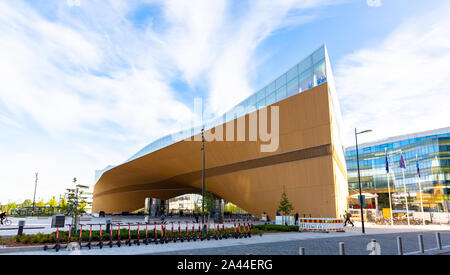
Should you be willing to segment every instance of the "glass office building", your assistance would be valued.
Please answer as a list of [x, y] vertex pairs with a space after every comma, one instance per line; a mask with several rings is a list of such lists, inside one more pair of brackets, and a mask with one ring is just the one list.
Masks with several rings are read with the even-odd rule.
[[[366, 202], [368, 208], [378, 209], [389, 208], [389, 200], [388, 191], [390, 186], [393, 210], [406, 210], [405, 200], [407, 199], [409, 211], [420, 211], [421, 201], [425, 212], [448, 212], [450, 208], [450, 128], [444, 128], [435, 130], [388, 138], [383, 140], [359, 145], [360, 174], [362, 189], [364, 193], [378, 194], [377, 201]], [[359, 193], [358, 181], [357, 160], [355, 146], [346, 149], [345, 153], [347, 166], [350, 199], [349, 203], [351, 208], [358, 208], [358, 202], [354, 195]], [[406, 165], [405, 170], [399, 166], [402, 154]], [[386, 156], [389, 164], [389, 174], [386, 168]], [[420, 177], [418, 171], [417, 166], [419, 167]], [[420, 198], [422, 192], [422, 201]]]

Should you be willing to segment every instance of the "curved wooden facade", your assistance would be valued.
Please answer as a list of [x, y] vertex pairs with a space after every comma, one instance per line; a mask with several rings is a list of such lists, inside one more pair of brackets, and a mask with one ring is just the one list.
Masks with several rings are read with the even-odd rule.
[[[332, 217], [339, 217], [346, 208], [347, 189], [345, 159], [343, 159], [343, 149], [338, 138], [328, 84], [321, 85], [278, 102], [270, 106], [279, 106], [279, 147], [275, 152], [265, 153], [260, 150], [261, 141], [216, 141], [206, 142], [206, 188], [217, 196], [235, 204], [252, 214], [259, 216], [264, 212], [273, 218], [284, 189], [289, 199], [294, 206], [294, 212], [315, 216]], [[108, 212], [133, 211], [144, 207], [145, 199], [150, 197], [164, 200], [188, 193], [201, 193], [202, 143], [197, 141], [182, 141], [118, 166], [104, 173], [97, 182], [94, 189], [93, 212], [104, 211]], [[246, 133], [248, 133], [248, 125], [249, 115], [246, 115]], [[270, 122], [270, 111], [268, 115]]]

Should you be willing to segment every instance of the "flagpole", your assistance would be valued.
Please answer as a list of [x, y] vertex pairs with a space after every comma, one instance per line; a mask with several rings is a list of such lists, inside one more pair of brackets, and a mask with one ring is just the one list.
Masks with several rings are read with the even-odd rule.
[[[406, 165], [404, 165], [404, 169], [402, 166], [403, 183], [404, 187], [405, 199], [406, 211], [408, 226], [410, 226], [409, 213], [408, 203], [407, 199], [407, 195], [405, 179], [405, 175], [404, 170], [406, 169]], [[402, 155], [401, 156], [403, 159]], [[404, 163], [404, 160], [403, 161]]]
[[421, 183], [420, 172], [419, 167], [417, 153], [416, 155], [416, 159], [417, 169], [418, 183], [419, 187], [420, 199], [421, 209], [423, 221], [423, 225], [425, 225], [425, 216], [423, 206], [423, 201], [422, 192]]
[[391, 197], [390, 180], [390, 176], [389, 178], [390, 171], [387, 156], [387, 148], [385, 148], [387, 169], [388, 169], [387, 174], [388, 190], [390, 209], [391, 222], [391, 226], [393, 226], [393, 220], [392, 205]]

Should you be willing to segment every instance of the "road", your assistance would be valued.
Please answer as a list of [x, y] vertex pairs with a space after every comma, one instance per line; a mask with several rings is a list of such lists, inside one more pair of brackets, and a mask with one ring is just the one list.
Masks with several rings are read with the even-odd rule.
[[[306, 247], [306, 254], [315, 255], [335, 255], [339, 253], [338, 242], [345, 242], [346, 253], [350, 255], [368, 255], [367, 244], [374, 238], [381, 247], [381, 254], [397, 254], [397, 248], [396, 237], [400, 235], [403, 239], [403, 245], [405, 254], [419, 251], [418, 242], [418, 234], [423, 234], [425, 250], [436, 248], [435, 230], [424, 230], [396, 228], [367, 228], [367, 234], [362, 236], [360, 228], [354, 228], [347, 228], [345, 233], [333, 232], [328, 234], [322, 233], [307, 232], [277, 233], [265, 234], [261, 237], [256, 235], [250, 238], [190, 242], [161, 244], [144, 246], [118, 247], [100, 249], [96, 248], [91, 250], [84, 248], [76, 253], [64, 250], [58, 252], [52, 251], [39, 251], [18, 253], [14, 254], [47, 255], [57, 254], [110, 255], [138, 254], [150, 255], [154, 254], [163, 255], [243, 255], [249, 254], [258, 255], [298, 255], [300, 247]], [[450, 252], [450, 231], [441, 227], [441, 238], [446, 250], [440, 251], [427, 251], [434, 254]]]

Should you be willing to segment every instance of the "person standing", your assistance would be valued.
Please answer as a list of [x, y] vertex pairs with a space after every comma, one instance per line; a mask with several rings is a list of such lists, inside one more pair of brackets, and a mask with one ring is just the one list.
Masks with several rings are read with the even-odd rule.
[[6, 212], [2, 212], [0, 215], [0, 222], [3, 226], [3, 222], [6, 217]]
[[345, 216], [346, 218], [344, 224], [344, 228], [347, 224], [348, 221], [352, 226], [353, 228], [354, 226], [353, 222], [349, 219], [351, 218], [351, 214], [347, 209], [345, 212]]

